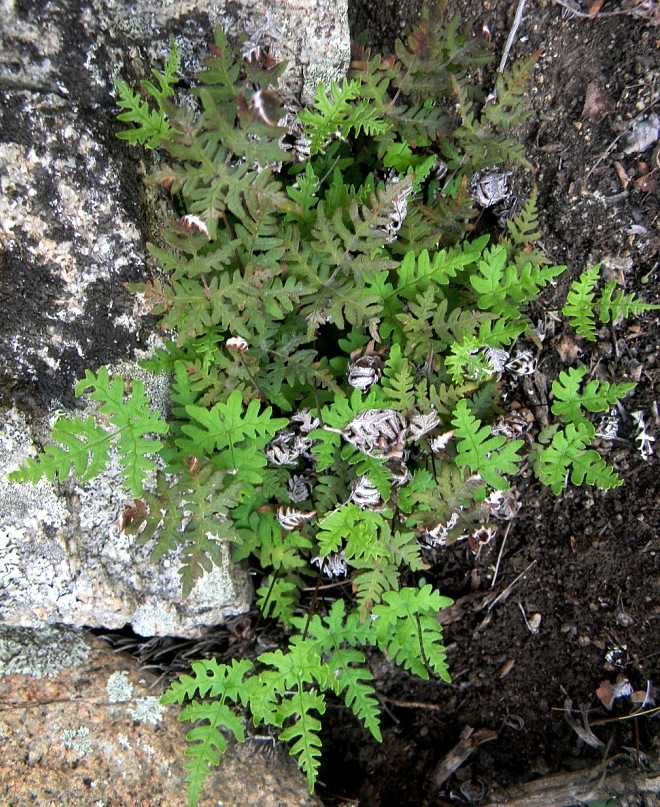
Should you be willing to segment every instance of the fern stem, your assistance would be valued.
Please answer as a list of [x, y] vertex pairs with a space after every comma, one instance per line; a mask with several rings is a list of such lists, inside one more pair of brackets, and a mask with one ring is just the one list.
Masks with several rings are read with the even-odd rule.
[[320, 585], [322, 575], [322, 571], [320, 568], [319, 570], [316, 584], [310, 605], [305, 626], [302, 637], [303, 642], [307, 638], [309, 626], [312, 618], [317, 597]]
[[250, 639], [245, 644], [237, 661], [242, 661], [248, 648], [255, 637], [258, 629], [263, 619], [263, 615], [266, 611], [276, 582], [278, 578], [279, 569], [274, 569], [272, 579], [264, 603], [263, 607], [259, 610], [258, 617], [253, 629], [252, 628]]
[[246, 364], [241, 354], [237, 357], [243, 366], [251, 381], [253, 385], [259, 394], [262, 400], [270, 403], [268, 396], [264, 392]]
[[415, 618], [417, 626], [419, 642], [420, 644], [420, 653], [422, 661], [427, 670], [430, 670], [430, 666], [424, 650], [423, 639], [423, 635], [421, 623], [418, 613], [417, 615], [416, 613]]
[[321, 408], [318, 393], [317, 383], [315, 377], [313, 380], [313, 392], [314, 396], [317, 415], [319, 421], [322, 428], [326, 428], [323, 420]]

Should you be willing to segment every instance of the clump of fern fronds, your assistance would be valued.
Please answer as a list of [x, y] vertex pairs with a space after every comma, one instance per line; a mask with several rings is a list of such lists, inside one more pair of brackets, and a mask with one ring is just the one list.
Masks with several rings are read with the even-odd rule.
[[[174, 193], [187, 212], [169, 224], [152, 252], [163, 274], [133, 286], [169, 338], [145, 366], [172, 376], [169, 424], [152, 415], [138, 381], [129, 389], [102, 369], [79, 384], [100, 405], [100, 420], [58, 420], [52, 445], [13, 476], [16, 481], [95, 476], [106, 464], [109, 445], [116, 443], [133, 498], [119, 519], [123, 530], [152, 547], [154, 558], [177, 551], [184, 595], [222, 556], [222, 543], [231, 542], [236, 562], [250, 557], [262, 572], [256, 600], [264, 616], [279, 620], [288, 630], [288, 645], [250, 661], [200, 662], [168, 690], [163, 700], [185, 704], [180, 718], [192, 722], [186, 765], [191, 805], [198, 801], [205, 777], [226, 750], [226, 733], [244, 739], [243, 709], [255, 724], [274, 727], [299, 761], [312, 789], [318, 774], [321, 745], [319, 731], [328, 696], [338, 696], [379, 741], [379, 708], [364, 650], [375, 647], [412, 674], [449, 679], [437, 611], [451, 602], [420, 579], [433, 552], [462, 539], [477, 547], [496, 534], [499, 503], [527, 458], [534, 427], [508, 410], [504, 391], [535, 369], [536, 355], [523, 341], [533, 332], [528, 310], [565, 269], [551, 264], [540, 247], [536, 192], [507, 225], [506, 238], [465, 238], [477, 213], [468, 184], [476, 172], [502, 163], [527, 165], [513, 129], [528, 113], [524, 94], [535, 62], [532, 56], [499, 77], [495, 102], [470, 82], [473, 70], [490, 56], [455, 20], [436, 23], [425, 10], [418, 26], [389, 58], [360, 54], [345, 81], [317, 91], [312, 108], [295, 113], [275, 89], [282, 70], [261, 47], [243, 50], [217, 30], [212, 56], [198, 77], [195, 105], [173, 103], [178, 59], [174, 46], [163, 71], [137, 91], [117, 82], [124, 140], [162, 150], [162, 166], [151, 178]], [[559, 494], [569, 481], [609, 489], [621, 482], [595, 448], [592, 418], [631, 392], [631, 385], [586, 380], [584, 370], [572, 368], [552, 383], [554, 424], [539, 435], [529, 457], [539, 479]], [[595, 325], [655, 308], [607, 284], [596, 301], [597, 268], [573, 284], [563, 313], [583, 337], [595, 339]], [[326, 578], [345, 579], [347, 595], [304, 615], [303, 589]]]

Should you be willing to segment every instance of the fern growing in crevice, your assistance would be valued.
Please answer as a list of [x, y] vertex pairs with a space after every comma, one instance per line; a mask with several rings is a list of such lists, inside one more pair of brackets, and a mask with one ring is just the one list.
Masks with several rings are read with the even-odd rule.
[[[122, 529], [152, 549], [154, 558], [178, 551], [184, 596], [213, 565], [222, 565], [227, 542], [237, 562], [250, 558], [259, 571], [256, 600], [264, 617], [279, 621], [287, 630], [284, 646], [248, 661], [198, 662], [163, 697], [185, 705], [180, 718], [192, 722], [186, 765], [191, 805], [200, 798], [204, 779], [226, 750], [226, 732], [243, 741], [242, 709], [288, 742], [312, 788], [319, 772], [321, 719], [329, 697], [339, 697], [378, 741], [381, 737], [378, 702], [367, 654], [377, 649], [412, 674], [449, 680], [437, 611], [451, 603], [421, 579], [433, 554], [464, 538], [471, 548], [498, 529], [497, 503], [527, 464], [558, 494], [569, 481], [609, 489], [620, 480], [592, 446], [596, 431], [589, 418], [633, 391], [631, 385], [585, 380], [586, 370], [571, 368], [552, 384], [552, 412], [561, 422], [535, 436], [532, 420], [512, 430], [510, 401], [521, 374], [534, 372], [529, 311], [566, 268], [552, 265], [541, 249], [535, 191], [501, 237], [465, 238], [478, 214], [468, 185], [476, 171], [501, 163], [528, 164], [512, 129], [526, 116], [525, 90], [533, 71], [533, 55], [499, 77], [495, 101], [470, 82], [473, 69], [489, 58], [482, 44], [460, 30], [459, 21], [436, 22], [425, 11], [417, 27], [388, 59], [359, 53], [346, 82], [317, 90], [313, 108], [294, 114], [275, 89], [282, 70], [262, 53], [247, 59], [218, 29], [213, 53], [193, 90], [197, 106], [174, 103], [176, 50], [155, 83], [142, 84], [146, 99], [122, 82], [117, 87], [128, 142], [159, 148], [166, 159], [152, 178], [176, 194], [188, 213], [168, 223], [160, 245], [149, 247], [163, 274], [132, 286], [169, 338], [145, 366], [172, 375], [170, 424], [151, 414], [139, 381], [130, 392], [103, 369], [79, 383], [100, 406], [101, 420], [58, 420], [52, 445], [12, 476], [17, 481], [94, 476], [106, 466], [109, 446], [116, 443], [133, 500], [121, 516]], [[596, 300], [597, 270], [590, 270], [571, 290], [563, 313], [587, 340], [594, 337], [597, 316], [603, 324], [656, 308], [608, 285]], [[306, 591], [327, 577], [341, 583], [329, 599], [310, 599]]]

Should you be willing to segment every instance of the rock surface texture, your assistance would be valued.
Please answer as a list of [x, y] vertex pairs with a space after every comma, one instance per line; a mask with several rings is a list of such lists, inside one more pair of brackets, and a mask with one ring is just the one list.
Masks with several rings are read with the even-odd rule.
[[[131, 657], [114, 654], [103, 642], [71, 629], [49, 629], [30, 631], [32, 639], [19, 650], [8, 641], [5, 629], [0, 629], [0, 700], [3, 704], [0, 716], [0, 731], [3, 753], [0, 763], [0, 802], [5, 805], [75, 805], [79, 807], [126, 807], [130, 805], [183, 807], [187, 804], [184, 767], [185, 727], [177, 721], [178, 707], [160, 706], [157, 699], [161, 692], [153, 678], [137, 670]], [[257, 741], [239, 751], [229, 750], [219, 769], [208, 776], [201, 807], [280, 807], [314, 807], [320, 803], [307, 793], [303, 777], [284, 749], [278, 747], [267, 759], [260, 749]], [[13, 653], [14, 667], [3, 664], [6, 656]]]
[[[58, 488], [44, 482], [38, 486], [9, 484], [4, 476], [46, 439], [51, 418], [81, 405], [73, 396], [75, 382], [86, 370], [147, 356], [157, 340], [123, 284], [143, 280], [150, 272], [145, 240], [157, 238], [158, 222], [166, 215], [167, 197], [145, 192], [140, 152], [117, 140], [113, 79], [119, 76], [133, 83], [165, 59], [173, 37], [181, 53], [184, 78], [189, 81], [201, 64], [218, 23], [230, 34], [267, 28], [260, 36], [276, 58], [289, 60], [284, 90], [308, 100], [319, 81], [339, 80], [348, 65], [347, 1], [295, 0], [268, 4], [247, 0], [241, 4], [182, 0], [135, 1], [95, 0], [87, 4], [64, 0], [45, 4], [2, 0], [0, 22], [0, 365], [0, 619], [12, 626], [36, 626], [57, 623], [79, 626], [118, 628], [128, 623], [141, 635], [198, 635], [204, 628], [249, 608], [250, 588], [246, 574], [227, 563], [199, 582], [187, 600], [181, 600], [176, 557], [164, 559], [154, 566], [149, 560], [150, 547], [138, 548], [113, 523], [131, 497], [119, 487], [117, 466], [84, 487], [70, 479]], [[161, 382], [152, 380], [148, 390], [157, 409], [168, 407]], [[136, 364], [121, 367], [123, 374], [136, 372]]]

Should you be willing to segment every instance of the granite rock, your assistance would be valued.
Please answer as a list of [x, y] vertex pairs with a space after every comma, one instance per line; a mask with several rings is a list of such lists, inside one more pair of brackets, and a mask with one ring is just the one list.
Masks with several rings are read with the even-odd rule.
[[[130, 623], [139, 634], [197, 636], [205, 627], [249, 608], [251, 589], [245, 571], [227, 562], [197, 584], [190, 597], [182, 600], [175, 556], [150, 564], [150, 546], [140, 548], [120, 533], [115, 523], [121, 508], [133, 499], [119, 485], [117, 463], [93, 483], [81, 485], [71, 479], [59, 486], [9, 484], [4, 476], [48, 438], [49, 425], [59, 412], [87, 413], [72, 391], [78, 378], [102, 365], [116, 366], [124, 374], [138, 373], [135, 362], [151, 353], [159, 339], [124, 284], [144, 280], [152, 271], [146, 248], [170, 208], [165, 193], [144, 190], [143, 153], [118, 139], [113, 79], [120, 76], [133, 84], [167, 56], [172, 37], [182, 54], [183, 77], [190, 80], [204, 59], [216, 25], [221, 23], [230, 36], [268, 24], [267, 44], [274, 56], [290, 62], [282, 91], [309, 99], [318, 81], [340, 80], [348, 64], [347, 0], [288, 0], [284, 2], [185, 0], [97, 0], [82, 4], [71, 0], [37, 3], [1, 0], [0, 31], [0, 311], [0, 620], [13, 626], [67, 625], [114, 628]], [[153, 406], [166, 408], [162, 379], [150, 380]]]
[[[115, 653], [101, 640], [70, 628], [13, 631], [16, 640], [12, 646], [12, 629], [0, 628], [0, 737], [4, 751], [0, 760], [0, 803], [14, 807], [62, 805], [82, 807], [129, 807], [183, 807], [187, 804], [184, 764], [186, 726], [178, 722], [179, 706], [161, 706], [158, 701], [164, 685], [136, 667], [135, 661], [127, 655]], [[260, 744], [255, 741], [243, 746], [231, 748], [207, 780], [200, 807], [319, 807], [320, 802], [309, 794], [304, 778], [284, 746], [270, 746], [272, 753], [266, 757]], [[16, 647], [22, 647], [20, 662], [12, 670], [2, 667], [2, 657], [17, 653]], [[66, 651], [67, 645], [77, 648], [74, 654]], [[34, 634], [27, 642], [25, 633]]]

